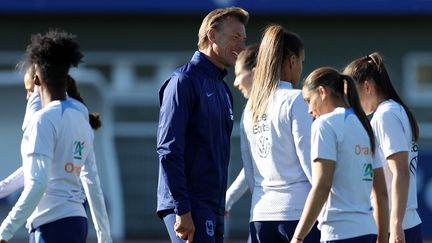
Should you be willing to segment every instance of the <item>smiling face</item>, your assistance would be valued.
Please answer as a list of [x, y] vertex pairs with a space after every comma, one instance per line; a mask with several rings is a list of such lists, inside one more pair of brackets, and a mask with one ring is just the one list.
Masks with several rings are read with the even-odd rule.
[[224, 21], [221, 26], [219, 30], [214, 30], [214, 37], [212, 45], [212, 49], [216, 55], [215, 60], [220, 65], [226, 67], [234, 66], [238, 55], [241, 51], [245, 49], [245, 45], [246, 35], [245, 27], [236, 17], [228, 16]]

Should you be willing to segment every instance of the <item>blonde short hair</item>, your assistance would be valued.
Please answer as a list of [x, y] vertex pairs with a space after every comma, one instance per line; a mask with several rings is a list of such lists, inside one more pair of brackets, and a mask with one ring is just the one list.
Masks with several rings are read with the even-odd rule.
[[200, 27], [198, 35], [198, 49], [200, 50], [205, 49], [208, 45], [207, 31], [212, 28], [218, 30], [225, 19], [230, 16], [237, 18], [242, 24], [246, 25], [249, 19], [249, 13], [243, 9], [238, 7], [228, 7], [226, 8], [222, 8], [216, 9], [210, 12], [204, 19]]

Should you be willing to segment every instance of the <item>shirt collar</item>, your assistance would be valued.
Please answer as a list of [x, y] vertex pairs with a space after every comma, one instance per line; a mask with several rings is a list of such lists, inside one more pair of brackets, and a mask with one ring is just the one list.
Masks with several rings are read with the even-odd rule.
[[278, 85], [280, 88], [293, 89], [293, 84], [291, 82], [280, 80], [279, 83], [279, 85]]
[[216, 77], [220, 80], [222, 80], [227, 74], [227, 70], [225, 69], [221, 70], [207, 58], [204, 54], [199, 51], [196, 51], [193, 56], [191, 60], [191, 63], [195, 64], [199, 64], [204, 70], [204, 72], [208, 74], [209, 76]]

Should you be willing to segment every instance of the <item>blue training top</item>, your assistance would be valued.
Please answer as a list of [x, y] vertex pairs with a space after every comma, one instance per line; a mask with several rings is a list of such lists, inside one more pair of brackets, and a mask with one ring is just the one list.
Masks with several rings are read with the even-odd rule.
[[205, 205], [214, 209], [217, 214], [223, 215], [225, 206], [225, 198], [230, 150], [230, 138], [233, 126], [232, 95], [223, 78], [227, 75], [227, 70], [221, 70], [217, 67], [202, 53], [196, 51], [190, 62], [176, 70], [168, 80], [164, 83], [159, 92], [160, 104], [160, 112], [157, 139], [157, 152], [159, 156], [159, 179], [157, 195], [158, 200], [157, 211], [159, 213], [164, 210], [173, 209], [176, 214], [181, 215], [188, 212], [193, 208]]

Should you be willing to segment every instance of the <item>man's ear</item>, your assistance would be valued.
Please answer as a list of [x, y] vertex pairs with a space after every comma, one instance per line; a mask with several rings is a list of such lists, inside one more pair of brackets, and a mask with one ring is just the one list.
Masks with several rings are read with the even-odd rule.
[[214, 28], [210, 28], [207, 32], [207, 37], [209, 41], [210, 45], [211, 44], [216, 42], [216, 30]]

